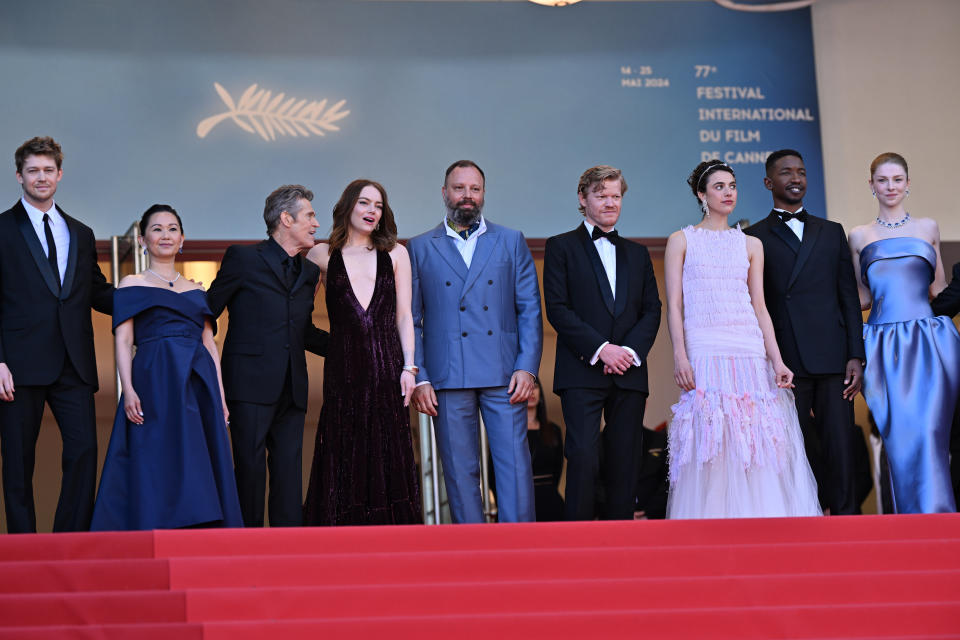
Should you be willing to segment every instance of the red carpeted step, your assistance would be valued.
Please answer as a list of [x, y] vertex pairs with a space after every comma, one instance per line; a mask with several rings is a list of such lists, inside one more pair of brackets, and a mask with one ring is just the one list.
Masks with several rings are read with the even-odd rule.
[[486, 615], [464, 616], [447, 616], [440, 612], [433, 616], [286, 621], [205, 623], [204, 640], [261, 640], [268, 637], [290, 640], [353, 638], [428, 638], [465, 640], [499, 638], [655, 638], [668, 638], [672, 640], [747, 640], [755, 638], [823, 639], [830, 638], [858, 639], [941, 638], [957, 638], [957, 604], [930, 604], [874, 605], [803, 608], [752, 608], [721, 610], [690, 609], [665, 611], [609, 612], [603, 610], [504, 615], [494, 612]]
[[0, 619], [3, 627], [16, 626], [78, 625], [85, 624], [128, 624], [148, 622], [186, 622], [186, 598], [184, 592], [176, 591], [156, 590], [152, 591], [127, 591], [80, 593], [24, 594], [0, 595]]
[[960, 543], [960, 539], [917, 542], [846, 542], [784, 545], [684, 546], [637, 548], [581, 548], [462, 552], [446, 551], [407, 553], [317, 554], [310, 556], [243, 556], [224, 558], [170, 558], [171, 588], [205, 587], [339, 584], [379, 584], [385, 582], [437, 582], [452, 578], [487, 581], [497, 580], [507, 576], [517, 580], [564, 579], [580, 577], [627, 578], [647, 575], [692, 576], [869, 571], [876, 570], [923, 570], [960, 569]]
[[72, 533], [40, 534], [21, 534], [0, 536], [0, 562], [94, 558], [154, 558], [154, 532], [149, 531], [128, 532]]
[[134, 559], [47, 561], [0, 562], [0, 594], [22, 593], [137, 590], [158, 589], [169, 589], [169, 562], [164, 559]]
[[[145, 623], [143, 624], [115, 625], [65, 625], [42, 627], [0, 627], [0, 640], [205, 640], [203, 625], [195, 623]], [[278, 637], [269, 632], [265, 632], [261, 626], [259, 633], [263, 639]]]
[[487, 525], [310, 528], [212, 530], [199, 537], [196, 531], [156, 531], [156, 552], [158, 557], [263, 554], [307, 555], [318, 551], [333, 552], [370, 551], [469, 550], [526, 548], [631, 546], [705, 544], [737, 545], [741, 544], [805, 542], [826, 542], [840, 540], [880, 541], [949, 538], [960, 539], [960, 515], [956, 514], [918, 515], [680, 521], [647, 521], [540, 523]]
[[512, 582], [507, 578], [493, 582], [470, 581], [412, 585], [406, 584], [355, 587], [331, 586], [325, 587], [187, 590], [188, 620], [193, 622], [266, 619], [335, 618], [430, 615], [439, 612], [449, 615], [478, 615], [493, 612], [504, 615], [544, 612], [587, 611], [660, 611], [697, 608], [714, 609], [754, 607], [797, 607], [952, 602], [960, 609], [960, 571], [946, 572], [912, 572], [758, 576], [733, 576], [722, 578], [643, 578], [612, 580], [569, 580]]

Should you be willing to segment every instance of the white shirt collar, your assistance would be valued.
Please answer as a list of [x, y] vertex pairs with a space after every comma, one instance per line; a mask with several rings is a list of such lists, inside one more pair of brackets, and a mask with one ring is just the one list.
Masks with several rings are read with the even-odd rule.
[[[589, 235], [592, 239], [593, 229], [597, 226], [592, 224], [585, 219], [584, 218], [583, 224], [587, 231]], [[608, 242], [610, 241], [606, 238], [601, 238], [597, 240], [605, 240]]]
[[63, 219], [56, 207], [55, 203], [52, 202], [49, 211], [45, 212], [38, 209], [28, 202], [22, 196], [21, 202], [32, 222], [35, 226], [43, 224], [43, 215], [49, 214], [53, 226], [59, 225]]

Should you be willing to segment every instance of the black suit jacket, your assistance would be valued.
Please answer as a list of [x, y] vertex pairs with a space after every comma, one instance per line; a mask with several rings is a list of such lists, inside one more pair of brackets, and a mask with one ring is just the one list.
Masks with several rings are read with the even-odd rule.
[[[617, 242], [617, 290], [614, 298], [599, 254], [584, 225], [580, 224], [575, 230], [548, 239], [545, 248], [543, 285], [547, 318], [558, 334], [553, 389], [558, 392], [570, 388], [604, 388], [612, 383], [621, 388], [648, 392], [648, 373], [646, 357], [655, 340], [660, 323], [661, 307], [656, 281], [648, 250], [639, 244], [620, 237]], [[592, 366], [588, 363], [603, 342], [630, 347], [641, 360], [641, 367], [631, 367], [624, 375], [604, 375], [601, 360]]]
[[112, 314], [114, 288], [107, 281], [98, 266], [94, 234], [90, 228], [57, 209], [67, 224], [70, 236], [67, 265], [61, 289], [57, 291], [56, 277], [22, 203], [18, 201], [13, 207], [0, 215], [0, 362], [6, 363], [17, 385], [50, 385], [60, 376], [66, 356], [85, 383], [97, 388], [98, 382], [91, 315], [91, 308], [106, 314]]
[[744, 232], [761, 240], [764, 248], [764, 297], [774, 326], [776, 338], [785, 364], [797, 375], [844, 374], [847, 360], [865, 358], [861, 312], [858, 291], [846, 235], [841, 224], [810, 215], [805, 223], [802, 242], [774, 211], [766, 218], [749, 227]]
[[952, 274], [952, 280], [948, 286], [932, 301], [931, 306], [935, 315], [954, 316], [960, 313], [960, 263], [953, 265]]
[[217, 275], [208, 292], [208, 302], [214, 315], [219, 316], [226, 307], [229, 311], [229, 322], [222, 355], [222, 374], [226, 399], [263, 404], [273, 404], [279, 399], [289, 366], [293, 399], [297, 406], [306, 409], [308, 386], [305, 349], [320, 355], [326, 355], [328, 333], [312, 325], [314, 298], [320, 274], [319, 267], [298, 255], [300, 274], [289, 291], [284, 283], [283, 267], [269, 239], [254, 245], [234, 245], [227, 249]]

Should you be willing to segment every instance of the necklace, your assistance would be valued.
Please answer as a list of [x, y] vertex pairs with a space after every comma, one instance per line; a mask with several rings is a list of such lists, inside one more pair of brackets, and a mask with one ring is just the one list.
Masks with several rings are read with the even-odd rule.
[[179, 272], [176, 272], [176, 277], [171, 280], [157, 273], [150, 268], [146, 268], [146, 272], [147, 271], [168, 284], [172, 289], [176, 281], [180, 279], [181, 275]]
[[878, 214], [876, 218], [876, 223], [886, 228], [890, 228], [890, 229], [902, 227], [904, 225], [910, 220], [910, 214], [906, 211], [904, 217], [898, 221], [894, 222], [888, 222], [881, 219]]

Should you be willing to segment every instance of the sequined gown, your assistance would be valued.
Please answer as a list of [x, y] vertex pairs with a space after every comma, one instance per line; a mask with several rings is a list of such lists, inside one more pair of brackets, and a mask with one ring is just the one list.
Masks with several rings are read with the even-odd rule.
[[143, 286], [118, 288], [114, 295], [113, 328], [133, 317], [136, 354], [132, 362], [132, 383], [141, 401], [145, 421], [141, 426], [128, 422], [121, 397], [102, 473], [92, 521], [91, 530], [144, 530], [202, 526], [243, 526], [215, 362], [201, 341], [205, 319], [212, 317], [203, 291], [199, 289], [178, 293], [168, 289]]
[[668, 431], [670, 489], [667, 508], [667, 518], [717, 518], [821, 515], [816, 483], [807, 460], [792, 392], [776, 387], [774, 371], [766, 355], [763, 339], [747, 286], [749, 264], [745, 236], [739, 228], [716, 232], [687, 226], [683, 231], [687, 244], [682, 277], [685, 346], [695, 377], [696, 389], [682, 393], [679, 402], [672, 407], [673, 415]]
[[388, 253], [377, 251], [377, 273], [373, 294], [367, 310], [362, 308], [353, 291], [339, 249], [330, 253], [326, 283], [326, 303], [330, 321], [330, 344], [324, 367], [323, 402], [317, 433], [315, 451], [304, 509], [304, 523], [309, 525], [405, 524], [423, 522], [418, 471], [414, 460], [408, 410], [400, 393], [399, 379], [403, 364], [403, 356], [396, 324], [396, 293], [392, 261]]
[[898, 237], [878, 240], [867, 245], [860, 251], [861, 278], [870, 287], [873, 303], [864, 331], [867, 364], [864, 374], [864, 396], [883, 439], [889, 464], [894, 508], [897, 513], [952, 512], [956, 510], [949, 471], [949, 443], [952, 420], [960, 387], [960, 337], [950, 318], [933, 316], [927, 294], [936, 269], [936, 252], [932, 245], [915, 237]]

